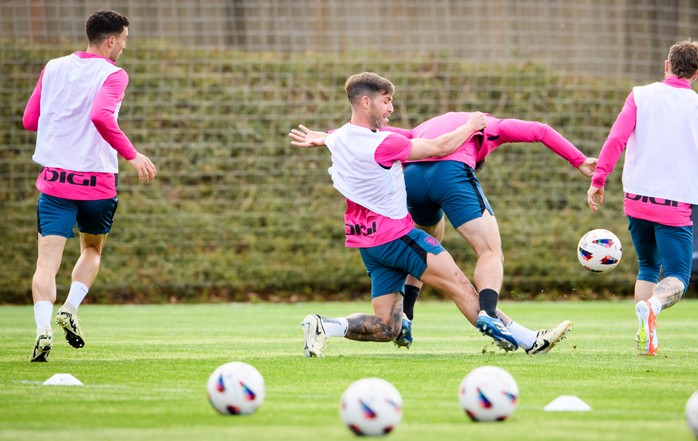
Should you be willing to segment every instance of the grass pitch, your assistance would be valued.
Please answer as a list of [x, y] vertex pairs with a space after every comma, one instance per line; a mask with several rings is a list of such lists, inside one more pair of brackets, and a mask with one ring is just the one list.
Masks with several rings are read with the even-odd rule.
[[[300, 322], [307, 313], [337, 316], [370, 311], [370, 302], [313, 304], [229, 304], [118, 306], [84, 305], [79, 310], [87, 345], [78, 351], [68, 346], [55, 324], [54, 346], [49, 363], [28, 363], [35, 333], [31, 306], [0, 306], [0, 440], [272, 440], [348, 440], [356, 438], [341, 423], [338, 413], [339, 396], [353, 380], [376, 375], [394, 383], [404, 398], [404, 418], [387, 440], [585, 440], [693, 440], [684, 420], [684, 403], [698, 387], [698, 300], [685, 300], [658, 316], [660, 348], [658, 357], [637, 357], [633, 340], [637, 325], [631, 301], [608, 302], [528, 303], [502, 302], [500, 306], [519, 322], [533, 328], [550, 327], [567, 318], [575, 323], [567, 339], [546, 356], [528, 356], [521, 351], [506, 354], [497, 350], [460, 316], [454, 305], [446, 302], [418, 302], [413, 330], [415, 342], [410, 350], [399, 350], [391, 344], [352, 342], [335, 338], [328, 340], [325, 359], [304, 359]], [[471, 423], [458, 406], [457, 389], [462, 378], [474, 367], [493, 364], [509, 370], [520, 386], [518, 410], [504, 423]], [[266, 379], [266, 400], [254, 416], [219, 416], [207, 401], [205, 386], [210, 373], [222, 363], [239, 360], [254, 365]], [[560, 395], [576, 395], [592, 407], [591, 412], [544, 412], [542, 407]], [[69, 373], [83, 382], [85, 386], [45, 386], [41, 384], [55, 373]]]

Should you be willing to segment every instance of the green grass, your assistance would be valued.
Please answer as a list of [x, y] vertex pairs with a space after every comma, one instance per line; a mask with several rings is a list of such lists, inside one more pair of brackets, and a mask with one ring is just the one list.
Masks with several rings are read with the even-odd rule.
[[[302, 355], [302, 334], [299, 322], [309, 311], [334, 316], [370, 310], [370, 303], [232, 304], [127, 306], [84, 305], [79, 311], [87, 343], [84, 349], [70, 349], [57, 329], [50, 363], [28, 363], [34, 330], [31, 306], [0, 306], [0, 440], [279, 440], [348, 440], [356, 438], [339, 422], [338, 404], [342, 391], [356, 378], [381, 376], [394, 384], [404, 397], [404, 419], [389, 440], [630, 440], [692, 440], [684, 420], [684, 406], [691, 393], [698, 388], [698, 301], [686, 300], [659, 316], [660, 356], [649, 358], [636, 356], [633, 339], [636, 328], [632, 302], [502, 303], [503, 310], [530, 327], [549, 327], [566, 318], [576, 323], [569, 337], [546, 356], [526, 356], [523, 352], [499, 353], [446, 302], [418, 303], [414, 328], [415, 342], [411, 350], [398, 350], [390, 344], [352, 342], [341, 339], [328, 340], [325, 359], [305, 359]], [[499, 365], [514, 375], [520, 387], [519, 406], [511, 418], [503, 423], [471, 423], [459, 408], [456, 394], [459, 382], [474, 366]], [[262, 407], [252, 417], [217, 416], [207, 401], [205, 387], [209, 374], [219, 365], [236, 359], [255, 365], [265, 378], [267, 393]], [[543, 412], [543, 407], [559, 395], [577, 395], [594, 409], [590, 412]], [[45, 386], [41, 383], [56, 373], [71, 373], [85, 384], [81, 387]]]

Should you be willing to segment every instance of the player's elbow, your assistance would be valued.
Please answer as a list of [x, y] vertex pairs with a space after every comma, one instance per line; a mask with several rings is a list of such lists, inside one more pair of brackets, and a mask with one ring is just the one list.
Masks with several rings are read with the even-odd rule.
[[439, 158], [445, 156], [448, 152], [448, 150], [447, 150], [441, 146], [438, 146], [430, 150], [430, 152], [427, 157], [435, 157]]
[[539, 142], [545, 139], [547, 135], [554, 130], [547, 124], [539, 122], [535, 122], [531, 125], [530, 129], [533, 135], [533, 138], [538, 142]]
[[23, 120], [23, 125], [24, 129], [30, 131], [35, 131], [35, 133], [38, 129], [38, 123], [24, 119]]
[[107, 129], [108, 125], [108, 120], [109, 116], [106, 112], [98, 110], [93, 109], [90, 113], [90, 120], [94, 125], [97, 131], [101, 133]]
[[454, 150], [453, 145], [449, 145], [448, 142], [441, 141], [443, 142], [434, 142], [432, 146], [432, 152], [431, 157], [442, 157], [447, 155]]
[[24, 129], [31, 131], [37, 131], [38, 129], [38, 118], [33, 117], [26, 113], [24, 113], [22, 121]]

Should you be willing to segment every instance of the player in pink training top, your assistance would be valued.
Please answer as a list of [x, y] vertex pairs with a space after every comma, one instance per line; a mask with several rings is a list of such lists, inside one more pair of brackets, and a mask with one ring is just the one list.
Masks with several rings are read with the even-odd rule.
[[634, 289], [635, 309], [639, 324], [636, 340], [640, 355], [656, 355], [659, 345], [656, 333], [656, 318], [659, 312], [676, 304], [684, 294], [689, 284], [692, 262], [692, 205], [698, 203], [698, 95], [690, 86], [698, 77], [698, 42], [682, 41], [672, 45], [664, 65], [664, 81], [633, 88], [616, 120], [600, 153], [598, 165], [587, 193], [588, 206], [595, 212], [603, 201], [605, 181], [627, 146], [622, 178], [624, 195], [624, 211], [628, 219], [628, 227], [638, 258], [639, 269]]
[[[475, 172], [477, 165], [483, 162], [490, 153], [505, 143], [540, 142], [567, 161], [585, 175], [590, 177], [594, 170], [596, 158], [588, 158], [559, 133], [547, 125], [538, 122], [513, 119], [499, 119], [487, 114], [487, 125], [482, 134], [469, 140], [452, 154], [439, 158], [430, 158], [419, 161], [409, 161], [405, 166], [405, 175], [408, 209], [418, 227], [425, 230], [439, 240], [443, 238], [445, 225], [444, 213], [456, 230], [471, 246], [477, 257], [473, 280], [479, 292], [478, 298], [481, 312], [475, 325], [480, 328], [492, 317], [499, 317], [512, 334], [517, 344], [530, 354], [546, 353], [563, 338], [572, 325], [570, 321], [564, 321], [552, 329], [534, 331], [512, 320], [496, 307], [503, 280], [503, 256], [499, 231], [494, 212], [481, 187]], [[408, 137], [431, 138], [462, 124], [470, 118], [471, 112], [451, 112], [433, 118], [408, 131], [402, 129], [390, 128]], [[414, 312], [413, 308], [422, 284], [415, 277], [408, 277], [405, 289], [403, 328], [395, 342], [398, 346], [409, 347], [412, 342], [411, 326]]]
[[38, 132], [33, 160], [43, 167], [36, 184], [40, 193], [37, 206], [38, 248], [37, 266], [32, 282], [35, 321], [37, 327], [35, 344], [30, 358], [31, 362], [47, 362], [52, 347], [53, 337], [50, 321], [56, 297], [56, 275], [59, 269], [67, 239], [74, 237], [73, 228], [77, 223], [80, 239], [81, 254], [72, 271], [72, 283], [66, 301], [57, 313], [56, 322], [64, 331], [67, 342], [76, 349], [85, 344], [78, 320], [77, 310], [98, 274], [103, 247], [110, 231], [117, 206], [118, 154], [123, 157], [138, 171], [139, 181], [149, 183], [156, 177], [156, 169], [150, 159], [138, 152], [118, 126], [117, 118], [129, 77], [116, 63], [126, 46], [129, 22], [125, 16], [113, 11], [100, 11], [91, 15], [86, 22], [87, 50], [51, 60], [44, 67], [24, 112], [23, 121], [25, 129]]
[[[330, 318], [312, 314], [307, 315], [302, 322], [304, 330], [304, 353], [305, 357], [322, 356], [326, 339], [330, 337], [344, 337], [351, 340], [389, 342], [396, 338], [400, 331], [405, 276], [410, 274], [442, 291], [454, 302], [465, 317], [472, 321], [477, 314], [474, 288], [449, 255], [433, 237], [415, 228], [406, 206], [406, 194], [402, 168], [402, 162], [449, 154], [484, 126], [484, 115], [475, 113], [468, 122], [434, 139], [408, 139], [399, 134], [381, 130], [386, 127], [393, 110], [392, 102], [394, 87], [390, 81], [373, 73], [365, 72], [349, 77], [344, 86], [352, 108], [351, 121], [327, 136], [309, 131], [303, 127], [290, 133], [294, 145], [304, 147], [327, 145], [332, 155], [332, 166], [329, 170], [335, 187], [347, 200], [345, 219], [346, 246], [358, 249], [372, 282], [372, 302], [374, 314], [353, 314], [347, 317]], [[496, 339], [505, 339], [500, 330], [496, 329], [486, 333]]]

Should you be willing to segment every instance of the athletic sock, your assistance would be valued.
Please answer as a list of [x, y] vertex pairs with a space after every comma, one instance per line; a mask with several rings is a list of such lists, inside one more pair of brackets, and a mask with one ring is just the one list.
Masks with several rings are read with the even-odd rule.
[[88, 293], [89, 289], [86, 285], [80, 282], [74, 281], [76, 282], [72, 282], [70, 290], [68, 296], [66, 300], [66, 305], [73, 308], [76, 312], [79, 306], [82, 302]]
[[487, 315], [493, 318], [498, 318], [496, 311], [498, 298], [498, 293], [492, 289], [487, 288], [479, 291], [479, 300], [480, 310], [485, 311]]
[[413, 320], [414, 314], [414, 306], [418, 297], [420, 293], [420, 288], [413, 285], [405, 285], [405, 290], [403, 306], [403, 311], [409, 320]]
[[655, 298], [656, 297], [651, 297], [648, 301], [655, 315], [658, 315], [659, 313], [662, 309], [662, 305], [659, 299]]
[[527, 350], [533, 347], [535, 343], [537, 336], [538, 332], [524, 327], [520, 325], [512, 320], [506, 327], [511, 333], [514, 337], [520, 347]]
[[339, 318], [335, 318], [321, 317], [321, 320], [323, 328], [327, 337], [345, 337], [348, 327], [348, 320], [343, 317]]
[[46, 329], [51, 329], [50, 321], [52, 317], [53, 313], [53, 304], [48, 301], [39, 301], [34, 304], [34, 311], [35, 321], [37, 329], [37, 335], [42, 331]]

